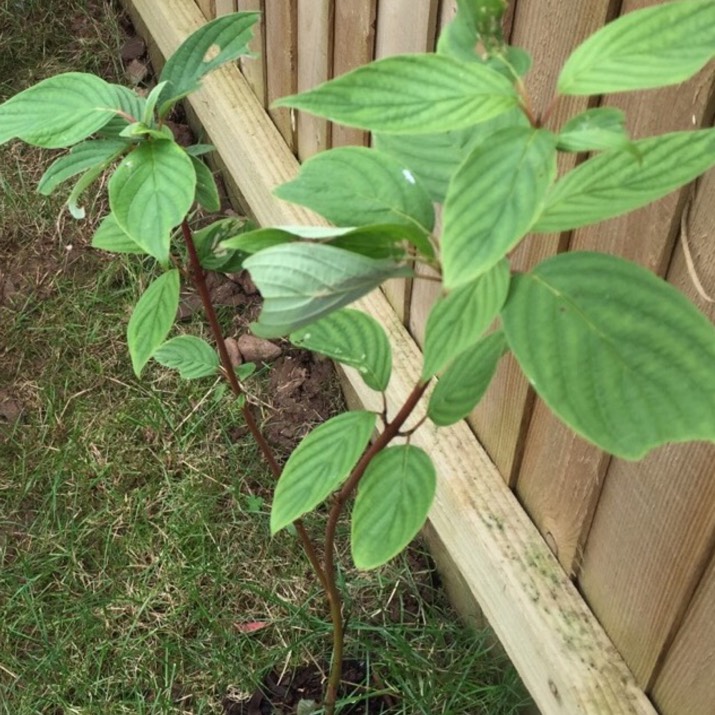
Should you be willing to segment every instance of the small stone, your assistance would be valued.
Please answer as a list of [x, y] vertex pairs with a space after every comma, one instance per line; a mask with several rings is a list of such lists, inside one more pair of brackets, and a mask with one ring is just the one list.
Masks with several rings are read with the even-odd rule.
[[237, 274], [236, 280], [234, 281], [240, 285], [245, 295], [254, 295], [258, 293], [258, 290], [253, 281], [248, 271], [247, 270], [243, 270]]
[[0, 393], [0, 427], [4, 424], [11, 425], [19, 421], [23, 411], [21, 403], [7, 395]]
[[142, 38], [135, 36], [127, 39], [121, 49], [120, 54], [121, 58], [124, 63], [128, 63], [141, 57], [146, 53], [146, 46]]
[[243, 357], [246, 362], [269, 362], [276, 359], [281, 356], [282, 352], [281, 348], [269, 341], [249, 334], [242, 334], [238, 340], [238, 347]]
[[177, 312], [176, 319], [180, 321], [187, 321], [198, 311], [202, 310], [203, 306], [200, 296], [193, 294], [189, 294], [187, 295], [182, 295]]
[[125, 71], [127, 77], [130, 82], [135, 85], [139, 84], [144, 80], [148, 73], [148, 67], [142, 62], [135, 59], [129, 63]]
[[233, 305], [240, 304], [240, 302], [233, 301], [232, 298], [237, 295], [239, 291], [238, 286], [231, 281], [227, 280], [225, 282], [217, 286], [209, 292], [214, 305]]
[[232, 366], [237, 367], [242, 364], [243, 358], [239, 348], [238, 342], [234, 338], [225, 338], [225, 344]]

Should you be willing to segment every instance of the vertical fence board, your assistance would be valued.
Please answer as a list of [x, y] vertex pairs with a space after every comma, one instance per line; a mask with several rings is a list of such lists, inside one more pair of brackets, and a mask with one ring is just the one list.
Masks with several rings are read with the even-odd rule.
[[[709, 553], [710, 565], [696, 592], [684, 621], [663, 661], [663, 666], [654, 684], [653, 692], [656, 702], [667, 715], [685, 715], [715, 711], [715, 619], [712, 614], [715, 601], [715, 533], [710, 532], [710, 545], [705, 547], [705, 554]], [[715, 172], [711, 172], [700, 180], [696, 200], [688, 213], [684, 224], [696, 275], [711, 297], [715, 294], [715, 199]], [[715, 321], [715, 306], [700, 296], [694, 288], [688, 269], [682, 242], [678, 246], [668, 275], [675, 285], [683, 290]], [[710, 463], [704, 462], [703, 480], [711, 482], [714, 462], [713, 450], [704, 445], [689, 445], [691, 450], [710, 452]], [[692, 452], [688, 450], [688, 460], [692, 459]]]
[[439, 13], [438, 26], [438, 31], [439, 31], [454, 18], [457, 8], [457, 4], [456, 0], [442, 0]]
[[711, 712], [715, 709], [715, 619], [712, 614], [715, 601], [715, 558], [712, 558], [707, 572], [697, 591], [683, 625], [676, 637], [653, 689], [653, 697], [656, 705], [667, 715], [689, 715]]
[[266, 106], [266, 66], [264, 0], [237, 0], [237, 9], [241, 12], [256, 11], [261, 13], [261, 20], [254, 27], [254, 37], [249, 45], [250, 51], [254, 53], [257, 57], [240, 59], [240, 68], [248, 83], [256, 96], [264, 107]]
[[270, 116], [290, 149], [295, 152], [296, 144], [293, 116], [289, 108], [270, 109], [270, 105], [275, 99], [297, 92], [297, 0], [264, 0], [265, 24], [267, 29], [265, 34], [266, 72], [266, 95]]
[[[298, 30], [297, 83], [298, 91], [305, 91], [329, 79], [332, 71], [333, 19], [334, 0], [298, 0], [297, 19]], [[329, 147], [329, 123], [325, 120], [304, 112], [296, 112], [297, 151], [299, 159], [303, 161], [318, 152]]]
[[435, 27], [438, 1], [434, 0], [392, 0], [378, 3], [376, 48], [375, 53], [376, 59], [402, 53], [431, 51], [434, 45]]
[[[438, 5], [437, 0], [391, 0], [378, 3], [375, 51], [375, 57], [378, 59], [395, 54], [432, 51], [434, 43]], [[403, 324], [410, 325], [409, 313], [413, 286], [411, 280], [401, 279], [392, 279], [383, 284], [383, 291]]]
[[[335, 0], [333, 67], [333, 75], [337, 76], [370, 62], [373, 58], [375, 43], [376, 0]], [[332, 124], [331, 143], [334, 147], [349, 145], [367, 146], [369, 142], [368, 132], [336, 124]]]
[[[551, 0], [542, 2], [519, 2], [516, 6], [511, 35], [512, 43], [527, 50], [534, 57], [534, 69], [525, 79], [536, 113], [543, 111], [550, 102], [554, 92], [558, 73], [568, 55], [580, 42], [602, 26], [611, 13], [611, 0]], [[506, 480], [513, 485], [520, 460], [524, 429], [529, 419], [532, 393], [515, 360], [510, 355], [502, 361], [491, 385], [481, 402], [469, 419], [480, 440]], [[512, 268], [523, 272], [558, 250], [560, 242], [557, 236], [529, 238], [514, 251], [511, 257]], [[559, 102], [549, 122], [548, 127], [558, 127], [564, 119], [586, 109], [588, 99], [580, 97], [564, 97]], [[562, 171], [573, 167], [576, 158], [565, 156], [559, 164]]]
[[214, 16], [217, 17], [228, 14], [236, 10], [236, 0], [214, 0], [215, 7], [214, 12]]
[[[653, 676], [663, 649], [677, 626], [697, 580], [715, 528], [715, 445], [708, 443], [691, 443], [661, 448], [641, 463], [612, 460], [585, 549], [581, 585], [587, 599], [641, 683], [647, 686]], [[710, 293], [715, 293], [715, 175], [712, 170], [700, 180], [696, 199], [685, 223], [698, 274]], [[689, 297], [715, 323], [715, 305], [700, 298], [689, 275], [681, 243], [677, 243], [667, 279]], [[698, 112], [692, 91], [701, 84], [699, 78], [680, 89], [673, 88], [664, 95], [671, 115], [680, 107]], [[648, 237], [657, 226], [644, 218], [641, 229]], [[661, 209], [666, 215], [673, 215], [674, 205], [672, 197]]]
[[640, 463], [613, 460], [594, 519], [591, 536], [585, 548], [581, 586], [592, 608], [630, 667], [641, 687], [647, 688], [663, 648], [677, 624], [688, 601], [698, 577], [708, 539], [715, 529], [715, 483], [712, 473], [715, 462], [715, 446], [710, 445], [678, 445], [660, 449]]
[[196, 0], [196, 2], [203, 14], [207, 20], [211, 20], [215, 18], [215, 0]]

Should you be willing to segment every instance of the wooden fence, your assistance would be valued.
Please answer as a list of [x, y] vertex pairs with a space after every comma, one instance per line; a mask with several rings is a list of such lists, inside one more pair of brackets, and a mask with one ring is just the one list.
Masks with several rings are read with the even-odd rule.
[[[612, 458], [572, 434], [535, 396], [513, 360], [505, 360], [487, 394], [469, 422], [488, 455], [628, 665], [640, 687], [664, 715], [704, 715], [715, 711], [715, 449], [711, 443], [662, 447], [638, 464]], [[240, 63], [243, 75], [264, 108], [275, 98], [312, 86], [375, 58], [397, 53], [431, 51], [440, 28], [454, 15], [453, 0], [195, 0], [207, 18], [235, 10], [262, 10], [264, 18], [252, 47], [261, 57]], [[701, 293], [715, 294], [715, 171], [694, 184], [630, 215], [558, 236], [528, 238], [512, 255], [512, 267], [521, 271], [550, 255], [565, 250], [592, 250], [614, 253], [639, 262], [672, 282], [715, 322], [715, 304]], [[512, 0], [506, 24], [512, 43], [531, 52], [536, 70], [526, 81], [537, 108], [547, 104], [563, 61], [579, 42], [619, 14], [659, 3], [652, 0]], [[711, 65], [688, 83], [642, 94], [629, 93], [603, 97], [599, 103], [625, 109], [634, 138], [711, 125], [715, 108], [715, 73]], [[364, 132], [338, 127], [311, 116], [267, 109], [286, 146], [301, 160], [330, 146], [370, 143]], [[437, 294], [434, 282], [392, 281], [385, 291], [396, 316], [420, 344], [428, 311]], [[595, 103], [587, 98], [574, 97], [561, 100], [553, 121], [558, 123]], [[608, 710], [579, 704], [579, 713], [622, 712], [612, 704]], [[537, 701], [545, 712], [577, 712], [549, 707], [537, 694]], [[565, 156], [560, 168], [569, 169], [577, 159]], [[695, 274], [705, 291], [696, 287]]]

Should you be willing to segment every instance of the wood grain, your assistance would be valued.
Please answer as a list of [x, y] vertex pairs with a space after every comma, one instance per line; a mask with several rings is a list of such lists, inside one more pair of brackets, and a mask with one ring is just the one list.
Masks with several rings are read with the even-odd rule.
[[[542, 2], [518, 2], [513, 19], [512, 42], [528, 51], [534, 57], [534, 68], [525, 80], [534, 111], [541, 114], [551, 102], [560, 69], [569, 53], [583, 40], [604, 24], [612, 11], [612, 0], [542, 0]], [[507, 482], [512, 486], [516, 483], [523, 447], [525, 431], [530, 419], [533, 396], [527, 382], [513, 358], [509, 356], [501, 362], [494, 379], [481, 402], [468, 420]], [[511, 255], [512, 270], [528, 271], [535, 264], [565, 247], [568, 237], [550, 236], [528, 237]], [[568, 118], [588, 108], [588, 99], [579, 97], [564, 97], [559, 102], [548, 123], [548, 127], [558, 127]], [[560, 162], [560, 171], [566, 171], [575, 165], [576, 157], [564, 155]]]
[[696, 593], [681, 629], [677, 635], [653, 689], [654, 701], [664, 714], [671, 715], [691, 715], [715, 711], [715, 619], [712, 614], [715, 601], [715, 558], [711, 558], [710, 565]]
[[211, 20], [216, 17], [215, 12], [215, 0], [196, 0], [197, 4], [201, 10], [206, 20]]
[[281, 97], [297, 92], [297, 0], [264, 0], [265, 22], [266, 92], [269, 113], [286, 143], [292, 151], [296, 151], [295, 121], [291, 110], [287, 108], [270, 108], [271, 103]]
[[[465, 424], [438, 431], [426, 426], [416, 432], [412, 441], [432, 454], [440, 476], [436, 498], [430, 516], [431, 522], [509, 654], [544, 715], [655, 715], [653, 709], [577, 592]], [[201, 90], [190, 98], [194, 108], [262, 225], [312, 223], [318, 219], [299, 207], [278, 201], [270, 194], [275, 185], [294, 177], [299, 166], [236, 67], [227, 67], [207, 77]], [[419, 377], [420, 358], [418, 349], [380, 292], [376, 290], [357, 305], [381, 321], [392, 338], [395, 366], [387, 397], [390, 414], [401, 405]], [[197, 8], [190, 0], [159, 1], [155, 0], [132, 0], [133, 16], [140, 15], [163, 54], [170, 54], [201, 21]], [[365, 405], [375, 398], [356, 372], [347, 370], [348, 377]]]
[[267, 103], [266, 90], [266, 66], [264, 0], [237, 0], [237, 7], [240, 12], [256, 11], [261, 13], [261, 19], [254, 27], [254, 37], [249, 45], [249, 50], [257, 56], [249, 58], [241, 58], [240, 67], [242, 72], [261, 104], [265, 107]]
[[[298, 30], [297, 87], [299, 92], [310, 89], [328, 80], [332, 73], [333, 43], [333, 20], [334, 0], [298, 0], [297, 15]], [[304, 112], [296, 112], [297, 130], [297, 148], [299, 160], [303, 161], [318, 152], [327, 149], [329, 145], [329, 123], [325, 120]]]
[[[375, 29], [377, 0], [335, 0], [333, 67], [333, 76], [338, 76], [358, 67], [368, 63], [373, 59], [375, 46]], [[368, 132], [334, 123], [332, 127], [331, 145], [335, 147], [349, 145], [367, 146], [369, 142]]]
[[236, 0], [214, 0], [214, 13], [215, 17], [217, 17], [228, 14], [232, 12], [236, 11]]
[[[689, 606], [682, 625], [674, 634], [672, 645], [666, 642], [661, 656], [662, 668], [656, 675], [653, 690], [655, 699], [662, 711], [668, 715], [689, 715], [693, 713], [715, 712], [715, 621], [712, 614], [715, 601], [715, 529], [702, 534], [702, 554], [710, 563]], [[700, 179], [696, 200], [689, 212], [686, 231], [695, 270], [702, 285], [711, 295], [715, 294], [715, 200], [715, 171]], [[677, 247], [669, 273], [669, 279], [692, 298], [697, 305], [715, 321], [715, 306], [701, 297], [695, 288], [686, 263], [682, 241]], [[715, 462], [713, 450], [703, 445], [690, 445], [690, 448], [704, 453], [705, 458], [699, 460], [703, 467], [702, 478], [704, 487], [712, 480]], [[698, 566], [695, 562], [692, 577], [697, 578]]]

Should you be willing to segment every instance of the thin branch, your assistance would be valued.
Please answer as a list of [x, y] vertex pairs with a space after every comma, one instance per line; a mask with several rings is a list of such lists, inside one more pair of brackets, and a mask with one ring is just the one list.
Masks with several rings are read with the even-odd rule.
[[701, 297], [708, 303], [714, 303], [715, 299], [709, 295], [703, 286], [698, 275], [692, 256], [688, 233], [688, 228], [692, 204], [692, 194], [681, 216], [681, 231], [680, 236], [685, 260], [689, 275], [694, 286]]
[[342, 673], [344, 626], [342, 619], [340, 595], [336, 584], [334, 555], [335, 549], [335, 538], [338, 521], [346, 502], [352, 494], [373, 458], [392, 441], [411, 414], [428, 386], [428, 381], [417, 384], [392, 422], [386, 423], [384, 430], [363, 455], [333, 502], [326, 527], [324, 572], [331, 606], [331, 617], [333, 624], [333, 660], [326, 690], [325, 705], [326, 715], [333, 715]]
[[[224, 374], [236, 398], [245, 396], [230, 358], [212, 300], [206, 283], [204, 270], [201, 266], [188, 223], [185, 219], [182, 225], [182, 233], [188, 254], [193, 281], [201, 299], [219, 354]], [[271, 448], [261, 431], [252, 412], [249, 401], [245, 399], [242, 408], [244, 418], [251, 433], [276, 479], [280, 478], [282, 470]], [[328, 584], [315, 548], [301, 520], [296, 520], [295, 526], [307, 556], [323, 588], [329, 593]]]

